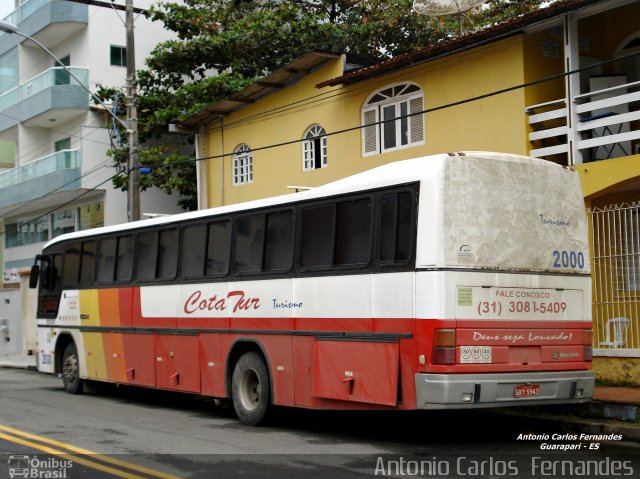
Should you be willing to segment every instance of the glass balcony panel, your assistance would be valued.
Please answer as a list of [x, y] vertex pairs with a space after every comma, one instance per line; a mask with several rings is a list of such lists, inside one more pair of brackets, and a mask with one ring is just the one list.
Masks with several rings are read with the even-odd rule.
[[20, 167], [16, 168], [0, 173], [0, 189], [9, 187], [62, 170], [79, 168], [82, 164], [81, 159], [80, 149], [75, 149], [71, 150], [62, 150], [43, 158], [34, 161]]
[[34, 13], [43, 6], [52, 0], [28, 0], [19, 7], [20, 15], [20, 22], [26, 18]]
[[27, 0], [21, 4], [20, 7], [14, 10], [2, 19], [4, 21], [16, 26], [23, 20], [28, 17], [34, 13], [43, 6], [53, 0]]
[[0, 95], [0, 110], [3, 110], [18, 103], [19, 99], [19, 89], [20, 88], [16, 87]]
[[[74, 77], [75, 76], [84, 86], [88, 86], [88, 76], [89, 72], [87, 68], [71, 67], [64, 68], [62, 67], [53, 67], [32, 78], [20, 86], [20, 101], [55, 85], [73, 85], [80, 86]], [[73, 77], [69, 72], [73, 73]]]

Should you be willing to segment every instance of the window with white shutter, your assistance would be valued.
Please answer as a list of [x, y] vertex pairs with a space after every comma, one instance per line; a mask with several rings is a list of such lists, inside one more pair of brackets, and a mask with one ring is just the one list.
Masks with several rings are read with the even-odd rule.
[[308, 128], [303, 136], [302, 149], [303, 171], [308, 171], [326, 167], [327, 165], [327, 142], [326, 131], [321, 126], [316, 124]]
[[373, 93], [365, 103], [362, 112], [362, 130], [363, 156], [369, 156], [395, 150], [424, 144], [423, 91], [418, 85], [411, 83], [402, 83], [396, 85], [385, 87]]

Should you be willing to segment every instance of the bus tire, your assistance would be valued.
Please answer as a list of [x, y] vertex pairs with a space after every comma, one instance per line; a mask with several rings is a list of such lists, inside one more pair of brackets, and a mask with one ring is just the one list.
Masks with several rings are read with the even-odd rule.
[[82, 381], [80, 376], [79, 360], [76, 345], [72, 342], [65, 347], [62, 358], [61, 369], [61, 374], [63, 381], [65, 391], [70, 394], [77, 394], [82, 392]]
[[267, 412], [270, 401], [270, 381], [267, 368], [261, 356], [255, 352], [248, 352], [241, 356], [234, 368], [232, 379], [232, 400], [234, 408], [238, 417], [243, 424], [253, 426], [261, 422], [264, 418]]

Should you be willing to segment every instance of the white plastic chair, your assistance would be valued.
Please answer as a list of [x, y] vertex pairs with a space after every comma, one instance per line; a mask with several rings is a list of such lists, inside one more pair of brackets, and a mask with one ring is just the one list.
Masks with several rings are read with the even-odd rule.
[[[623, 348], [626, 344], [627, 331], [631, 322], [628, 318], [622, 317], [618, 317], [607, 320], [605, 328], [605, 339], [599, 342], [599, 346], [608, 346], [612, 348]], [[611, 338], [611, 331], [613, 331], [613, 341]]]

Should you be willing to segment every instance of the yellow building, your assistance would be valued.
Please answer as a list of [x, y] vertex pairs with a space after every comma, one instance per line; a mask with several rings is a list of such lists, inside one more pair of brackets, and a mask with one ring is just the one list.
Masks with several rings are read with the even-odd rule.
[[211, 105], [184, 123], [198, 132], [197, 156], [208, 160], [198, 163], [200, 207], [211, 207], [282, 194], [322, 184], [393, 161], [436, 153], [465, 150], [490, 150], [537, 156], [577, 169], [582, 173], [586, 205], [592, 225], [592, 250], [594, 338], [594, 367], [602, 379], [640, 385], [640, 221], [640, 25], [640, 2], [636, 0], [567, 0], [499, 25], [373, 65], [355, 65], [347, 55], [312, 52], [225, 99]]

